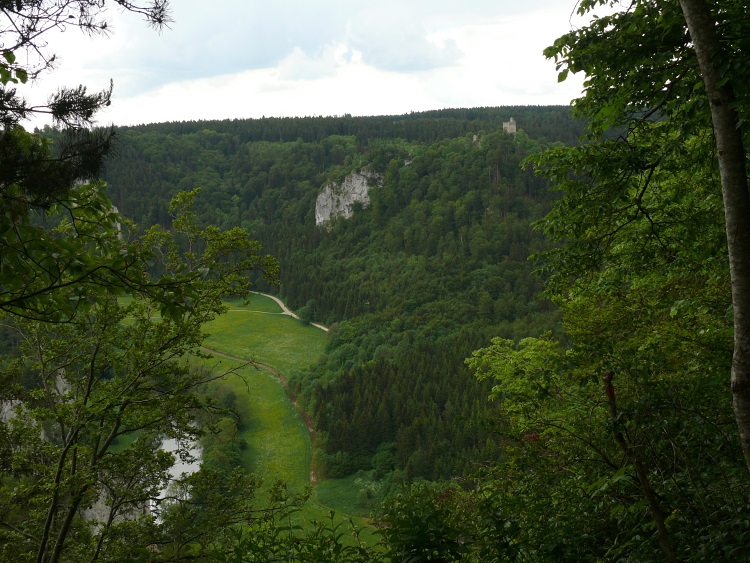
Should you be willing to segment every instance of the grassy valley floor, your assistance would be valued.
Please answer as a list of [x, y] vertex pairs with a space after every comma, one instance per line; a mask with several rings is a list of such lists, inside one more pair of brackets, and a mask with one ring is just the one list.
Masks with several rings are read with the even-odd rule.
[[[282, 380], [316, 361], [323, 354], [326, 342], [326, 332], [283, 314], [275, 301], [260, 295], [253, 295], [248, 303], [230, 302], [228, 312], [206, 326], [208, 336], [204, 342], [205, 349], [215, 352], [211, 363], [219, 369], [241, 368], [238, 373], [229, 377], [222, 385], [229, 387], [246, 409], [244, 413], [245, 423], [242, 437], [249, 447], [242, 453], [247, 470], [262, 475], [267, 487], [277, 478], [285, 481], [292, 492], [299, 492], [316, 483], [311, 481], [310, 461], [313, 434], [309, 431], [302, 414], [295, 408], [285, 390]], [[347, 513], [347, 508], [356, 505], [357, 490], [351, 480], [344, 480], [337, 486], [329, 481], [321, 485], [321, 493], [335, 486], [338, 495], [323, 494], [329, 504], [324, 504], [314, 488], [312, 497], [297, 516], [301, 525], [307, 527], [314, 521], [328, 520], [331, 509], [336, 511], [335, 523], [340, 524], [339, 532], [345, 531], [351, 518], [357, 526], [366, 526], [362, 539], [375, 541], [374, 529], [364, 519]]]

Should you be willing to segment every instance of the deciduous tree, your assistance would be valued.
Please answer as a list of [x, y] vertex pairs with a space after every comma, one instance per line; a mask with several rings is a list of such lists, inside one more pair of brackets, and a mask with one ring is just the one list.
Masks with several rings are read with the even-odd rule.
[[734, 410], [738, 425], [741, 444], [747, 466], [750, 471], [750, 196], [748, 182], [747, 157], [744, 121], [748, 107], [748, 98], [738, 100], [735, 88], [745, 89], [750, 70], [746, 59], [748, 52], [745, 45], [750, 28], [747, 24], [747, 6], [739, 2], [717, 3], [711, 7], [705, 0], [680, 0], [708, 101], [715, 140], [724, 206], [734, 319], [734, 348], [731, 378]]
[[[109, 25], [103, 15], [107, 3], [91, 0], [34, 0], [27, 2], [3, 2], [0, 8], [0, 199], [3, 211], [0, 218], [0, 309], [13, 314], [45, 320], [61, 321], [73, 315], [78, 305], [74, 295], [66, 302], [56, 299], [45, 301], [53, 292], [73, 293], [85, 285], [125, 288], [146, 284], [166, 298], [171, 290], [147, 283], [134, 266], [140, 258], [134, 245], [126, 253], [120, 249], [98, 245], [95, 233], [98, 227], [111, 227], [118, 221], [115, 211], [99, 190], [74, 189], [75, 184], [95, 180], [112, 143], [112, 130], [89, 130], [97, 111], [110, 103], [111, 86], [105, 91], [91, 95], [83, 87], [63, 88], [44, 105], [30, 106], [17, 91], [18, 86], [52, 68], [55, 58], [46, 36], [52, 30], [76, 27], [88, 34], [107, 34]], [[24, 130], [22, 123], [33, 114], [48, 114], [65, 129], [54, 148], [48, 140]], [[114, 0], [112, 4], [143, 15], [154, 26], [160, 27], [168, 21], [168, 3], [164, 0], [154, 0], [143, 4]], [[67, 216], [67, 225], [53, 234], [34, 214], [52, 209]], [[52, 302], [59, 308], [52, 311]]]
[[[173, 232], [152, 229], [137, 244], [123, 242], [115, 216], [99, 220], [97, 208], [85, 207], [92, 220], [83, 222], [97, 253], [128, 255], [135, 248], [130, 267], [144, 284], [132, 287], [131, 299], [121, 302], [106, 290], [106, 279], [97, 284], [73, 282], [39, 300], [52, 311], [67, 310], [69, 301], [75, 301], [75, 315], [57, 323], [38, 307], [33, 315], [4, 315], [5, 324], [18, 334], [22, 344], [16, 360], [4, 362], [1, 402], [14, 407], [8, 423], [1, 424], [4, 480], [2, 488], [1, 544], [14, 547], [3, 555], [17, 560], [56, 561], [62, 559], [114, 559], [127, 552], [128, 544], [143, 547], [152, 544], [171, 553], [189, 553], [200, 539], [229, 524], [250, 520], [252, 493], [257, 484], [251, 477], [233, 476], [233, 484], [214, 482], [207, 496], [203, 479], [215, 479], [208, 471], [186, 482], [184, 491], [171, 503], [160, 499], [160, 491], [168, 484], [172, 455], [157, 450], [159, 441], [171, 437], [180, 443], [179, 456], [189, 455], [187, 444], [202, 432], [194, 422], [203, 411], [215, 409], [212, 401], [200, 392], [207, 383], [227, 373], [212, 370], [190, 359], [201, 358], [202, 326], [225, 309], [221, 298], [248, 290], [247, 271], [258, 268], [275, 277], [274, 262], [259, 253], [259, 245], [238, 230], [223, 233], [213, 228], [198, 230], [187, 208], [192, 193], [175, 200]], [[148, 279], [149, 268], [160, 267], [179, 301], [154, 299]], [[201, 527], [189, 526], [175, 516], [184, 512], [178, 505], [189, 500], [200, 507]], [[105, 507], [98, 517], [86, 517], [84, 509], [94, 504]], [[191, 243], [187, 253], [181, 252], [176, 238], [182, 235]], [[162, 519], [135, 516], [149, 509], [163, 514]], [[90, 185], [77, 187], [76, 192], [98, 191], [99, 186]], [[72, 227], [64, 218], [60, 228], [61, 233]], [[83, 233], [68, 232], [73, 240]]]
[[[746, 15], [738, 2], [701, 4], [716, 40], [711, 60], [720, 76], [715, 86], [731, 85], [735, 95], [706, 93], [710, 80], [696, 53], [699, 41], [682, 7], [695, 8], [694, 2], [635, 1], [559, 38], [546, 54], [557, 59], [563, 80], [569, 71], [586, 73], [585, 94], [574, 102], [577, 112], [590, 121], [590, 134], [578, 148], [554, 148], [530, 159], [563, 193], [540, 225], [556, 246], [540, 256], [550, 295], [562, 309], [568, 344], [564, 353], [541, 340], [497, 341], [471, 358], [478, 376], [494, 379], [507, 441], [494, 485], [508, 510], [521, 500], [529, 518], [521, 523], [519, 541], [540, 553], [557, 559], [615, 559], [624, 555], [635, 559], [700, 560], [739, 557], [746, 539], [739, 514], [747, 514], [747, 467], [738, 444], [745, 422], [736, 407], [745, 390], [736, 383], [742, 368], [742, 286], [742, 266], [729, 268], [733, 260], [745, 261], [740, 227], [747, 216], [731, 218], [747, 197], [747, 172], [736, 171], [730, 188], [721, 161], [734, 158], [724, 147], [712, 104], [726, 105], [735, 115], [723, 122], [734, 138], [735, 162], [747, 159], [736, 150], [748, 139], [743, 119], [747, 112]], [[578, 4], [579, 12], [596, 14], [597, 6], [617, 7], [617, 2], [585, 0]], [[551, 505], [556, 517], [540, 523], [533, 516]], [[729, 403], [734, 392], [735, 417]]]
[[[750, 470], [750, 312], [750, 200], [746, 165], [748, 136], [747, 121], [750, 68], [747, 63], [749, 27], [746, 6], [741, 2], [707, 2], [703, 0], [687, 0], [679, 2], [648, 2], [635, 0], [624, 9], [594, 19], [591, 24], [560, 37], [545, 53], [557, 60], [561, 80], [570, 72], [585, 72], [586, 79], [584, 96], [574, 102], [579, 113], [591, 120], [592, 139], [613, 128], [621, 132], [618, 142], [597, 144], [587, 150], [586, 164], [576, 169], [559, 161], [561, 181], [568, 171], [596, 178], [613, 154], [623, 182], [640, 175], [642, 191], [633, 200], [629, 212], [633, 218], [649, 217], [649, 210], [640, 204], [644, 195], [655, 187], [650, 182], [654, 171], [662, 168], [666, 154], [692, 150], [690, 158], [707, 158], [721, 181], [714, 183], [722, 195], [733, 312], [734, 350], [731, 373], [733, 401], [743, 455]], [[654, 130], [656, 123], [661, 131], [669, 131], [665, 144], [649, 153], [630, 149], [632, 136], [639, 130]], [[710, 130], [715, 141], [715, 153], [707, 153], [689, 141], [692, 136]], [[594, 13], [597, 6], [618, 4], [602, 0], [584, 0], [577, 6], [581, 14]], [[592, 267], [600, 267], [597, 251], [578, 255], [578, 264], [588, 261]], [[589, 241], [597, 250], [604, 247], [603, 241], [618, 240], [614, 229], [610, 238]], [[583, 239], [584, 223], [577, 234], [568, 229], [574, 247]], [[550, 221], [547, 226], [553, 236], [557, 227]], [[616, 213], [618, 206], [611, 199], [611, 210]], [[616, 155], [630, 155], [622, 160]], [[658, 234], [658, 224], [651, 231]]]

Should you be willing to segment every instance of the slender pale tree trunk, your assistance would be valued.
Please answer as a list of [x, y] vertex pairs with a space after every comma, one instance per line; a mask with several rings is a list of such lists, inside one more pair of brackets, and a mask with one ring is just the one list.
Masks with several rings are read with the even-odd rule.
[[731, 81], [722, 82], [721, 63], [722, 48], [716, 30], [716, 23], [705, 0], [679, 0], [696, 54], [709, 102], [717, 150], [724, 204], [734, 319], [734, 348], [731, 377], [734, 411], [739, 431], [742, 449], [748, 469], [750, 471], [750, 198], [746, 165], [746, 154]]

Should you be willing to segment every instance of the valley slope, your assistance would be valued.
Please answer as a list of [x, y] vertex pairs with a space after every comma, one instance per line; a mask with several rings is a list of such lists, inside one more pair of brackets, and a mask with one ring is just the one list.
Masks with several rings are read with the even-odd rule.
[[[306, 118], [158, 124], [119, 130], [119, 154], [108, 163], [106, 174], [114, 204], [143, 227], [168, 221], [167, 201], [178, 191], [202, 187], [194, 210], [203, 224], [245, 227], [281, 264], [281, 285], [275, 289], [258, 280], [257, 289], [280, 294], [303, 318], [330, 326], [324, 354], [307, 370], [290, 378], [290, 387], [313, 420], [319, 436], [313, 464], [321, 476], [342, 477], [364, 470], [375, 479], [445, 478], [460, 475], [496, 455], [488, 386], [471, 378], [463, 360], [496, 335], [513, 338], [557, 330], [558, 314], [540, 295], [541, 284], [527, 258], [547, 245], [530, 224], [545, 213], [552, 198], [545, 181], [519, 165], [526, 156], [551, 143], [576, 139], [582, 128], [566, 107], [512, 108], [454, 110], [375, 118]], [[379, 175], [383, 186], [370, 189], [368, 207], [355, 203], [351, 219], [335, 219], [322, 228], [315, 223], [315, 201], [325, 185], [360, 171]], [[514, 115], [520, 131], [513, 135], [502, 131], [502, 122]]]

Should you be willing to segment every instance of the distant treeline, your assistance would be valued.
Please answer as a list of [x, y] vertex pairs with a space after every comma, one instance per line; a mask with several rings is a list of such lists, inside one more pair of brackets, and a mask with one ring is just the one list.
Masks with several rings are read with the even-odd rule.
[[426, 143], [462, 136], [468, 132], [493, 131], [502, 127], [502, 123], [513, 117], [527, 134], [535, 139], [560, 141], [570, 144], [577, 143], [584, 130], [583, 122], [572, 118], [569, 106], [506, 106], [496, 107], [445, 109], [391, 116], [353, 116], [349, 115], [322, 117], [265, 117], [258, 119], [236, 119], [172, 122], [119, 128], [121, 131], [152, 132], [180, 135], [196, 133], [204, 129], [234, 135], [240, 143], [255, 141], [286, 142], [300, 139], [305, 142], [322, 141], [332, 135], [355, 136], [359, 142], [365, 144], [372, 139], [398, 139]]

